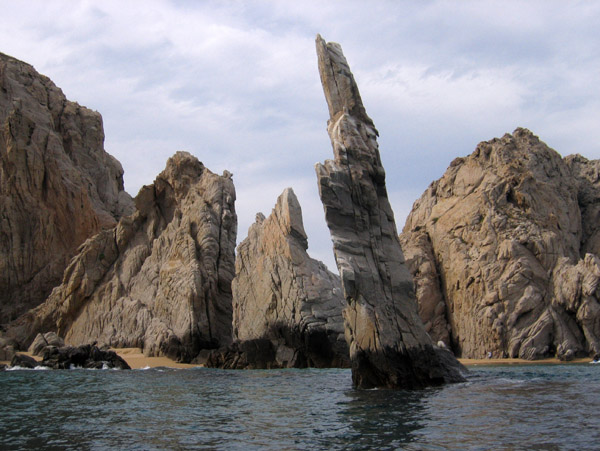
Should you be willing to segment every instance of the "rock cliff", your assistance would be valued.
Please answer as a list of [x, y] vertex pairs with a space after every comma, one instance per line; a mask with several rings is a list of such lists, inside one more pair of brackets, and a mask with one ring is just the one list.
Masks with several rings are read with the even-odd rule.
[[64, 270], [82, 242], [102, 229], [114, 226], [120, 217], [133, 211], [133, 201], [123, 189], [123, 171], [121, 165], [103, 149], [104, 133], [100, 114], [67, 100], [61, 90], [54, 85], [50, 79], [36, 72], [32, 66], [0, 53], [0, 324], [5, 323], [45, 300], [54, 286], [59, 285]]
[[340, 367], [349, 365], [348, 348], [345, 341], [342, 314], [344, 304], [339, 277], [328, 271], [325, 265], [309, 257], [307, 252], [308, 244], [303, 225], [301, 207], [292, 189], [288, 187], [279, 197], [269, 218], [259, 213], [254, 224], [249, 228], [248, 237], [237, 247], [236, 276], [233, 282], [233, 318], [234, 338], [239, 342], [255, 342], [269, 349], [258, 354], [264, 362], [253, 361], [252, 354], [241, 360], [241, 366], [260, 367]]
[[405, 264], [385, 186], [385, 172], [381, 163], [377, 141], [378, 133], [363, 106], [357, 86], [339, 44], [326, 42], [318, 35], [316, 42], [320, 74], [329, 110], [328, 132], [332, 143], [335, 159], [316, 166], [320, 196], [324, 206], [326, 220], [333, 240], [335, 256], [347, 305], [344, 311], [346, 337], [350, 347], [353, 381], [356, 386], [366, 388], [374, 387], [415, 388], [464, 380], [455, 359], [434, 346], [418, 315], [412, 278]]
[[420, 199], [415, 202], [401, 236], [404, 252], [415, 279], [420, 314], [431, 336], [448, 344], [462, 357], [482, 358], [490, 351], [494, 357], [517, 357], [531, 359], [552, 356], [568, 359], [574, 356], [600, 353], [600, 307], [599, 300], [600, 264], [600, 161], [589, 161], [579, 155], [563, 158], [526, 129], [517, 129], [513, 134], [479, 144], [470, 156], [454, 160], [442, 178], [432, 183]]
[[231, 342], [232, 306], [231, 282], [235, 271], [234, 261], [237, 221], [234, 205], [235, 192], [231, 174], [215, 175], [188, 153], [178, 152], [168, 160], [166, 168], [156, 179], [153, 185], [143, 187], [135, 199], [137, 211], [131, 216], [123, 217], [115, 227], [104, 230], [85, 242], [64, 273], [63, 283], [53, 291], [45, 303], [24, 315], [10, 325], [6, 335], [17, 340], [22, 348], [30, 343], [38, 332], [54, 331], [68, 343], [75, 345], [92, 341], [116, 347], [142, 347], [146, 355], [164, 355], [185, 361], [191, 359], [202, 349], [219, 347]]

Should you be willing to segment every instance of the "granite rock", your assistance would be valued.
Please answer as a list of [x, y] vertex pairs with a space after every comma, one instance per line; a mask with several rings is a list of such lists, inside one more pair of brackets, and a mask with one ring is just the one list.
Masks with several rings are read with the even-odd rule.
[[344, 311], [346, 338], [349, 344], [354, 386], [362, 387], [418, 388], [463, 380], [459, 363], [452, 357], [446, 359], [431, 341], [418, 315], [412, 277], [405, 263], [396, 230], [395, 220], [387, 195], [384, 169], [381, 162], [377, 141], [378, 133], [364, 109], [356, 83], [338, 43], [326, 43], [319, 35], [316, 42], [320, 74], [329, 110], [328, 132], [332, 143], [335, 159], [316, 166], [320, 196], [324, 206], [326, 220], [333, 242], [335, 256], [347, 305]]
[[104, 133], [100, 114], [67, 100], [61, 90], [48, 78], [36, 72], [32, 66], [0, 53], [0, 324], [8, 322], [27, 310], [43, 302], [55, 286], [60, 284], [63, 272], [79, 246], [88, 238], [105, 228], [113, 227], [121, 216], [134, 212], [132, 198], [123, 190], [123, 171], [120, 163], [103, 149]]
[[[247, 238], [237, 247], [236, 276], [233, 282], [233, 323], [234, 339], [241, 343], [250, 342], [254, 344], [241, 344], [227, 352], [232, 356], [240, 350], [245, 356], [240, 358], [238, 366], [258, 368], [271, 367], [341, 367], [349, 365], [348, 348], [345, 340], [342, 313], [344, 305], [339, 277], [330, 272], [323, 263], [313, 259], [307, 253], [308, 244], [303, 225], [301, 207], [292, 189], [288, 187], [279, 197], [273, 211], [267, 219], [262, 213], [257, 214], [256, 221], [249, 229]], [[253, 352], [261, 342], [266, 347], [263, 353]], [[231, 356], [224, 359], [231, 362]], [[225, 367], [234, 367], [231, 363]]]
[[133, 215], [121, 218], [116, 227], [104, 230], [86, 241], [65, 271], [62, 284], [55, 288], [45, 303], [27, 313], [9, 325], [6, 334], [19, 342], [20, 346], [28, 346], [39, 332], [55, 332], [69, 344], [80, 344], [95, 340], [101, 345], [116, 347], [140, 347], [149, 356], [163, 355], [187, 362], [202, 349], [224, 346], [231, 342], [232, 308], [231, 282], [235, 271], [235, 247], [237, 227], [234, 184], [229, 173], [219, 176], [211, 172], [193, 156], [185, 152], [178, 152], [167, 161], [166, 169], [157, 177], [153, 185], [143, 187], [135, 199], [137, 210]]
[[481, 358], [491, 352], [494, 357], [516, 357], [531, 359], [556, 356], [566, 360], [576, 356], [593, 355], [600, 351], [600, 310], [598, 287], [600, 280], [600, 161], [589, 161], [579, 155], [563, 158], [528, 130], [520, 128], [513, 133], [480, 144], [469, 157], [455, 159], [441, 179], [433, 182], [413, 207], [401, 236], [404, 252], [414, 277], [421, 317], [433, 339], [443, 341], [462, 357]]
[[65, 344], [63, 339], [58, 336], [55, 332], [48, 332], [44, 334], [38, 333], [34, 340], [29, 347], [28, 352], [36, 356], [42, 356], [45, 348], [49, 346], [58, 347], [63, 347]]

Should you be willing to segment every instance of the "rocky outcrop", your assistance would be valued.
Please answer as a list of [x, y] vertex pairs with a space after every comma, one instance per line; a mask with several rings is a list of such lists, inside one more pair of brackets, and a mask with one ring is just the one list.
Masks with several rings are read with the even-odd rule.
[[45, 349], [43, 354], [43, 358], [39, 365], [40, 366], [52, 369], [70, 369], [74, 368], [97, 369], [131, 369], [125, 360], [113, 351], [99, 348], [95, 345], [88, 344], [75, 347], [68, 346], [60, 347], [49, 346]]
[[146, 355], [163, 355], [186, 362], [204, 348], [216, 348], [231, 342], [232, 306], [231, 282], [233, 278], [237, 221], [234, 205], [235, 193], [231, 174], [215, 175], [188, 153], [178, 151], [167, 163], [166, 169], [157, 177], [153, 185], [143, 187], [135, 199], [137, 210], [133, 215], [122, 218], [115, 228], [105, 230], [85, 242], [64, 273], [63, 283], [55, 289], [44, 304], [24, 315], [10, 325], [7, 335], [16, 339], [22, 347], [29, 345], [37, 333], [53, 331], [73, 345], [96, 340], [99, 344], [117, 347], [141, 347]]
[[589, 161], [579, 155], [563, 158], [526, 129], [517, 129], [513, 134], [479, 144], [470, 156], [454, 160], [442, 178], [432, 183], [420, 199], [416, 201], [406, 223], [401, 239], [405, 255], [413, 273], [422, 318], [433, 339], [444, 341], [463, 357], [480, 358], [491, 352], [493, 356], [533, 359], [554, 356], [564, 359], [587, 354], [594, 355], [600, 351], [600, 294], [598, 290], [600, 279], [600, 161]]
[[68, 346], [57, 347], [55, 346], [48, 346], [44, 349], [42, 361], [39, 361], [32, 357], [24, 354], [16, 354], [11, 361], [11, 367], [15, 367], [27, 369], [41, 368], [50, 369], [71, 369], [75, 368], [94, 369], [131, 369], [127, 362], [119, 356], [113, 351], [99, 348], [94, 344], [87, 344], [76, 347]]
[[[331, 273], [324, 264], [309, 257], [307, 252], [308, 244], [303, 225], [301, 207], [292, 189], [288, 187], [279, 197], [271, 214], [266, 220], [262, 213], [257, 214], [255, 223], [249, 228], [248, 237], [237, 247], [236, 276], [233, 282], [233, 317], [234, 339], [242, 343], [252, 342], [255, 346], [248, 344], [237, 344], [235, 349], [229, 350], [229, 357], [223, 357], [217, 365], [223, 367], [281, 368], [288, 367], [340, 367], [349, 365], [348, 348], [345, 341], [342, 311], [344, 306], [339, 277]], [[244, 355], [234, 363], [232, 359], [240, 353]]]
[[320, 195], [324, 206], [326, 221], [332, 236], [336, 261], [341, 277], [344, 295], [348, 305], [344, 311], [346, 337], [350, 347], [353, 381], [356, 386], [365, 388], [376, 387], [415, 388], [464, 380], [459, 370], [458, 362], [434, 346], [418, 315], [412, 279], [406, 266], [396, 231], [395, 221], [387, 196], [384, 170], [381, 163], [377, 142], [378, 133], [365, 111], [353, 76], [338, 44], [326, 43], [319, 35], [316, 42], [320, 74], [329, 110], [328, 132], [332, 143], [335, 159], [316, 166]]
[[44, 301], [54, 287], [59, 284], [64, 270], [80, 244], [103, 228], [113, 227], [122, 215], [133, 213], [133, 201], [123, 189], [123, 171], [121, 165], [103, 149], [104, 133], [100, 114], [67, 100], [61, 90], [46, 77], [37, 73], [32, 66], [0, 53], [0, 324], [5, 323]]

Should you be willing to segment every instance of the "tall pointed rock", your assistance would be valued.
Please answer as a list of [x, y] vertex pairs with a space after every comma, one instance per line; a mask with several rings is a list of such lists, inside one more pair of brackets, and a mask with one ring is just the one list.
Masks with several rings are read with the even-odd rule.
[[335, 256], [347, 305], [344, 311], [346, 338], [350, 347], [350, 355], [354, 385], [361, 388], [381, 387], [398, 388], [417, 388], [464, 380], [457, 361], [446, 351], [435, 348], [418, 315], [411, 274], [406, 267], [385, 185], [385, 174], [380, 158], [377, 141], [378, 132], [365, 110], [355, 81], [339, 44], [326, 42], [317, 35], [316, 44], [320, 75], [329, 109], [328, 131], [332, 143], [335, 159], [316, 166], [320, 196], [324, 206], [326, 220], [333, 240]]

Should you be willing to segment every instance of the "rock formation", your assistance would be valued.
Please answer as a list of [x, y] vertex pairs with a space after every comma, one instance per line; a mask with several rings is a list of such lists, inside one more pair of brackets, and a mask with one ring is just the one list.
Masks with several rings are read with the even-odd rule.
[[337, 265], [340, 273], [344, 295], [348, 305], [344, 311], [346, 337], [349, 344], [354, 385], [360, 387], [415, 388], [464, 380], [455, 359], [434, 346], [418, 315], [412, 278], [405, 264], [385, 186], [385, 173], [381, 163], [376, 139], [378, 134], [371, 119], [366, 114], [355, 82], [338, 43], [326, 43], [319, 35], [316, 41], [320, 75], [329, 109], [328, 131], [333, 147], [335, 160], [316, 165], [320, 196], [324, 206], [326, 221], [331, 233]]
[[101, 115], [67, 100], [61, 91], [46, 77], [37, 73], [32, 66], [0, 53], [0, 325], [44, 301], [54, 286], [59, 285], [64, 270], [80, 244], [103, 228], [112, 227], [120, 217], [133, 211], [133, 201], [123, 189], [123, 171], [118, 161], [103, 150], [104, 135]]
[[527, 130], [518, 128], [513, 134], [479, 144], [470, 156], [454, 160], [442, 178], [432, 183], [420, 199], [416, 201], [406, 223], [401, 239], [406, 257], [414, 277], [421, 316], [431, 336], [448, 344], [462, 357], [482, 358], [490, 351], [494, 357], [518, 357], [528, 359], [556, 356], [563, 359], [600, 352], [600, 258], [600, 161], [589, 161], [580, 156], [571, 156], [564, 159]]
[[43, 352], [43, 359], [39, 361], [25, 354], [15, 354], [11, 361], [11, 366], [31, 369], [39, 367], [54, 369], [70, 369], [74, 368], [97, 369], [131, 369], [127, 362], [113, 351], [99, 348], [95, 345], [86, 344], [77, 347], [67, 346], [58, 347], [54, 346], [47, 346]]
[[288, 187], [279, 197], [271, 214], [266, 220], [262, 213], [257, 214], [256, 221], [248, 230], [248, 237], [237, 247], [236, 276], [233, 282], [233, 317], [234, 339], [238, 341], [234, 349], [218, 360], [212, 359], [208, 364], [223, 367], [281, 368], [286, 367], [340, 367], [349, 365], [348, 348], [345, 341], [342, 311], [344, 306], [339, 277], [329, 272], [324, 264], [309, 257], [307, 238], [303, 227], [301, 207], [292, 189]]
[[10, 325], [6, 334], [17, 340], [21, 347], [28, 346], [38, 332], [54, 331], [69, 344], [80, 344], [92, 341], [116, 347], [141, 347], [146, 355], [162, 355], [186, 361], [192, 358], [202, 349], [219, 347], [231, 342], [232, 306], [231, 282], [235, 271], [234, 261], [237, 221], [234, 205], [235, 193], [231, 174], [215, 175], [188, 153], [178, 152], [168, 160], [166, 168], [156, 179], [153, 185], [143, 187], [135, 199], [136, 213], [121, 219], [116, 227], [102, 231], [85, 242], [64, 273], [63, 283], [53, 291], [45, 303], [24, 315]]
[[60, 337], [54, 332], [48, 332], [44, 334], [40, 333], [39, 332], [29, 347], [28, 352], [36, 356], [42, 356], [45, 349], [50, 346], [59, 348], [65, 346], [64, 340]]

